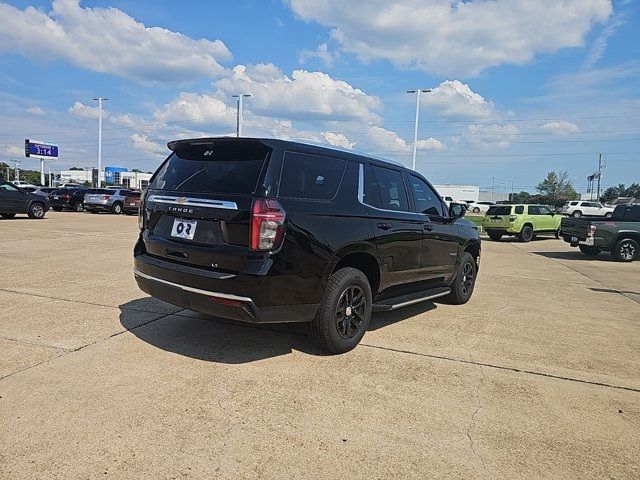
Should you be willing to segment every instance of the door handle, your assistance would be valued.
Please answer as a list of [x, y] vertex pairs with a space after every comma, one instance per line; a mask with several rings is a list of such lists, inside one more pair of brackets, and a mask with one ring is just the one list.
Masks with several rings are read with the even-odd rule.
[[378, 222], [377, 227], [380, 229], [385, 230], [389, 230], [391, 227], [391, 225], [387, 223], [381, 223], [383, 222], [379, 223]]
[[431, 231], [435, 228], [434, 227], [432, 224], [428, 223], [424, 223], [423, 225], [423, 229], [426, 231]]

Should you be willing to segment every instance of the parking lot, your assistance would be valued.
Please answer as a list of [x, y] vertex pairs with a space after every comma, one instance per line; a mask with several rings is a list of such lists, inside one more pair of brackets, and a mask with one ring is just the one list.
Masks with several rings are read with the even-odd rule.
[[139, 292], [132, 274], [132, 249], [137, 233], [137, 217], [50, 212], [40, 221], [18, 218], [0, 222], [0, 478], [401, 478], [640, 478], [640, 263], [615, 263], [606, 254], [590, 260], [558, 239], [545, 238], [528, 243], [484, 241], [478, 282], [472, 300], [464, 306], [428, 303], [374, 316], [361, 345], [346, 355], [324, 356], [307, 341], [303, 325], [252, 326], [209, 318], [158, 301]]

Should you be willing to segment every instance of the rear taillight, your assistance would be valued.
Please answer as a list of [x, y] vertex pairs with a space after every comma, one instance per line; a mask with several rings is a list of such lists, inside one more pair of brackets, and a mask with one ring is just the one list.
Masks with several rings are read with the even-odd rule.
[[597, 229], [596, 225], [590, 224], [587, 228], [587, 236], [590, 237], [594, 237]]
[[108, 200], [110, 197], [110, 195], [102, 195], [102, 199], [104, 200]]
[[277, 249], [281, 244], [284, 235], [285, 219], [286, 217], [285, 212], [279, 203], [274, 199], [265, 199], [259, 198], [254, 200], [252, 207], [251, 218], [250, 245], [251, 250], [270, 250]]
[[515, 222], [517, 218], [517, 215], [510, 215], [509, 220], [511, 222]]

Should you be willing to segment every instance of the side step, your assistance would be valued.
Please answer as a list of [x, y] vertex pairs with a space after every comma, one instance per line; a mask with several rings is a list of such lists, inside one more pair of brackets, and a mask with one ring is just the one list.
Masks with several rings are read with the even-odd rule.
[[447, 287], [439, 287], [411, 293], [378, 301], [372, 305], [372, 312], [388, 311], [425, 301], [431, 300], [448, 295], [450, 293], [451, 289]]

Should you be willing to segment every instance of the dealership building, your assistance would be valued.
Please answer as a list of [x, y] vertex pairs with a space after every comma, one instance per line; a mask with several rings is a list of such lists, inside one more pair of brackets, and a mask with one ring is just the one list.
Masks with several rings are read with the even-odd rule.
[[128, 188], [143, 189], [147, 189], [152, 173], [133, 172], [123, 167], [117, 167], [107, 166], [100, 172], [96, 169], [74, 170], [60, 171], [60, 183], [78, 183], [83, 184], [87, 182], [93, 184], [97, 183], [97, 177], [99, 172], [101, 181], [104, 186], [123, 186]]

